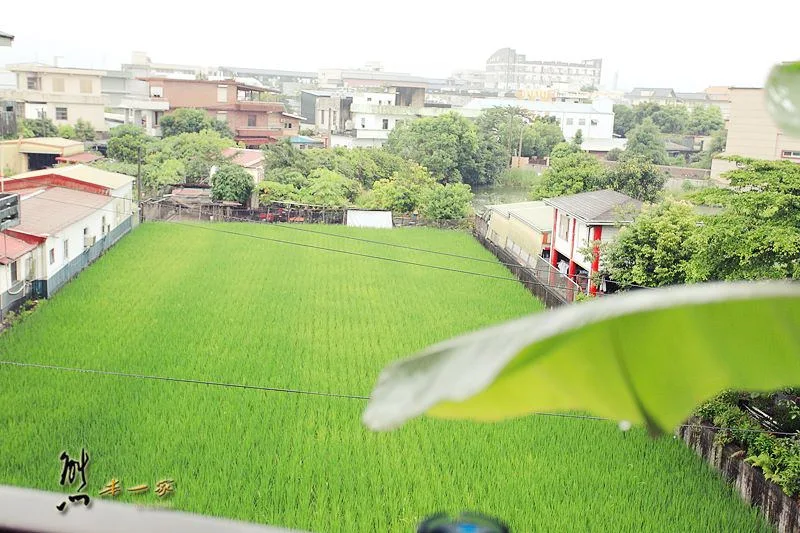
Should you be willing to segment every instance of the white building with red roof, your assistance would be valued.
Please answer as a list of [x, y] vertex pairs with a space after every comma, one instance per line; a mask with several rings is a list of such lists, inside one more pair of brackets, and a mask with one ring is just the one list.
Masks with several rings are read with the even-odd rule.
[[0, 232], [0, 313], [4, 313], [21, 300], [30, 297], [49, 297], [124, 235], [131, 230], [136, 220], [137, 208], [132, 199], [132, 177], [79, 165], [20, 174], [0, 181], [0, 191], [19, 194], [20, 213], [18, 224]]

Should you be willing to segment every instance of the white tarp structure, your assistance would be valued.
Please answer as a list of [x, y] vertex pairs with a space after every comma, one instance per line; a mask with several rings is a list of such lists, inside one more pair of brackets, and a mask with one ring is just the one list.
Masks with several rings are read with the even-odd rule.
[[393, 224], [391, 211], [375, 211], [348, 209], [346, 214], [347, 226], [356, 227], [383, 228], [392, 228]]

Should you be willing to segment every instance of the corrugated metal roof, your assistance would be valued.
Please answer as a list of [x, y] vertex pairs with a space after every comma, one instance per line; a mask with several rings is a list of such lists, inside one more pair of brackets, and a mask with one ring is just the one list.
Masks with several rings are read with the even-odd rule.
[[290, 137], [290, 142], [294, 144], [323, 144], [323, 141], [306, 136], [300, 135]]
[[227, 148], [223, 150], [223, 156], [229, 159], [234, 164], [244, 167], [252, 167], [262, 162], [264, 157], [262, 150], [234, 148]]
[[552, 231], [553, 216], [553, 208], [547, 205], [542, 201], [531, 201], [505, 204], [488, 205], [487, 209], [494, 211], [499, 213], [507, 218], [516, 218], [526, 224], [543, 233], [547, 233]]
[[32, 250], [36, 248], [37, 245], [33, 243], [29, 243], [11, 236], [4, 234], [0, 235], [0, 264], [7, 264], [17, 259]]
[[[12, 229], [17, 232], [38, 236], [46, 236], [51, 235], [68, 226], [85, 218], [110, 204], [115, 200], [109, 196], [96, 194], [58, 187], [54, 187], [37, 194], [21, 200], [21, 220], [19, 225]], [[109, 216], [114, 215], [109, 211]]]
[[71, 163], [89, 163], [97, 160], [102, 158], [102, 156], [92, 153], [86, 152], [75, 154], [76, 155], [57, 157], [56, 160], [60, 162]]
[[581, 193], [573, 195], [544, 199], [546, 204], [586, 222], [598, 224], [612, 224], [618, 222], [631, 222], [632, 218], [628, 214], [630, 210], [637, 211], [641, 209], [642, 202], [619, 192], [608, 189]]
[[123, 174], [107, 171], [81, 164], [64, 167], [45, 169], [15, 175], [6, 179], [9, 181], [39, 176], [54, 175], [61, 176], [111, 189], [116, 189], [134, 181], [133, 177]]

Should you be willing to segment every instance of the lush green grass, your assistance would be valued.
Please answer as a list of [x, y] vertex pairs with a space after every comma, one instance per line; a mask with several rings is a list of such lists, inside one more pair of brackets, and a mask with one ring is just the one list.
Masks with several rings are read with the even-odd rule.
[[[76, 455], [84, 445], [90, 453], [89, 491], [94, 496], [112, 476], [129, 486], [173, 477], [177, 490], [169, 504], [178, 509], [318, 531], [412, 531], [420, 517], [441, 510], [479, 510], [506, 518], [517, 531], [755, 531], [767, 529], [753, 511], [741, 504], [724, 483], [680, 443], [668, 438], [654, 441], [637, 431], [624, 434], [610, 423], [538, 416], [492, 425], [421, 419], [389, 434], [371, 434], [360, 424], [363, 400], [308, 396], [0, 366], [0, 483], [59, 490], [60, 453], [65, 449]], [[297, 247], [191, 227], [150, 223], [136, 230], [31, 317], [0, 337], [0, 358], [48, 364], [361, 395], [368, 394], [382, 366], [438, 340], [485, 325], [539, 310], [540, 306], [519, 284]], [[503, 267], [256, 225], [216, 225], [211, 227], [507, 276]], [[421, 229], [372, 231], [333, 227], [323, 230], [490, 258], [467, 234]], [[154, 493], [121, 499], [156, 503]]]

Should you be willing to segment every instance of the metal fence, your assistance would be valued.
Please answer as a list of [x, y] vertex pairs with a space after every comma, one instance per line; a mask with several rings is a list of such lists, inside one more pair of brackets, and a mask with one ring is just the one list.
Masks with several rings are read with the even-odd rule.
[[33, 280], [32, 285], [32, 296], [38, 298], [49, 298], [86, 267], [95, 261], [109, 248], [113, 245], [132, 229], [133, 217], [131, 216], [104, 236], [97, 240], [93, 246], [86, 248], [85, 250], [47, 280]]
[[190, 205], [167, 201], [149, 202], [143, 206], [144, 220], [180, 221], [231, 222], [245, 221], [271, 223], [276, 222], [309, 223], [342, 224], [345, 222], [346, 210], [342, 208], [286, 203], [276, 203], [262, 206], [257, 209], [249, 209], [213, 204], [206, 204]]
[[523, 263], [520, 258], [487, 238], [488, 225], [486, 220], [481, 217], [475, 217], [475, 228], [473, 234], [478, 241], [487, 249], [493, 253], [527, 288], [549, 308], [557, 307], [574, 301], [582, 291], [579, 285], [563, 274], [541, 257], [532, 258]]

